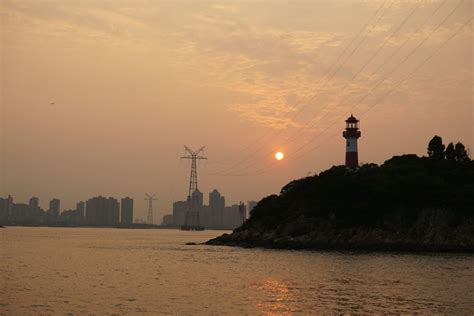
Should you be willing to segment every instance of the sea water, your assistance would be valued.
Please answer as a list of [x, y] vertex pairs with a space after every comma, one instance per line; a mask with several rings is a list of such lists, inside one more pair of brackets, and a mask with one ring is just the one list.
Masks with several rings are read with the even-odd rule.
[[200, 243], [223, 233], [222, 231], [188, 232], [177, 230], [139, 229], [8, 227], [0, 230], [0, 314], [12, 315], [59, 314], [213, 314], [228, 315], [257, 314], [381, 313], [474, 314], [474, 256], [467, 254], [423, 254], [271, 250], [185, 244], [189, 242]]

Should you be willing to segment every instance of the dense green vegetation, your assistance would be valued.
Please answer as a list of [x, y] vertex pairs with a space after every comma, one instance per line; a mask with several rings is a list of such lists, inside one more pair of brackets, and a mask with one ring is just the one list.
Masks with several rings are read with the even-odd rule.
[[470, 160], [464, 146], [460, 143], [444, 146], [440, 137], [436, 136], [429, 143], [427, 157], [420, 157], [411, 154], [393, 157], [381, 165], [365, 164], [356, 169], [351, 169], [344, 166], [335, 166], [317, 175], [290, 182], [281, 191], [279, 195], [272, 195], [261, 200], [251, 213], [251, 217], [237, 232], [250, 228], [260, 227], [264, 230], [270, 230], [285, 222], [290, 222], [301, 216], [316, 221], [329, 221], [338, 227], [344, 228], [364, 226], [370, 228], [392, 229], [409, 228], [419, 217], [420, 212], [428, 210], [442, 210], [446, 215], [445, 222], [450, 226], [454, 226], [469, 218], [474, 218], [474, 161]]

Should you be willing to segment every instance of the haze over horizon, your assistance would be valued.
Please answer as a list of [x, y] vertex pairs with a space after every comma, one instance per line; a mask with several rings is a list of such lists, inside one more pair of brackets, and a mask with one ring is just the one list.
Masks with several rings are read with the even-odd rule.
[[[0, 196], [13, 195], [16, 201], [27, 201], [30, 196], [38, 196], [43, 209], [52, 197], [61, 198], [61, 209], [73, 208], [76, 202], [101, 194], [118, 198], [129, 196], [135, 198], [135, 217], [146, 217], [145, 193], [158, 193], [154, 221], [172, 209], [172, 201], [186, 199], [190, 164], [185, 161], [180, 162], [184, 144], [196, 150], [204, 145], [208, 162], [198, 165], [199, 189], [206, 194], [216, 187], [230, 204], [245, 200], [256, 200], [280, 190], [287, 182], [344, 162], [345, 144], [342, 134], [345, 119], [352, 113], [361, 120], [359, 161], [380, 163], [394, 155], [409, 153], [425, 155], [428, 141], [436, 134], [442, 136], [445, 143], [461, 141], [474, 152], [472, 1], [388, 1], [251, 2], [69, 1], [4, 1], [0, 3], [1, 35], [1, 163]], [[272, 155], [281, 149], [286, 158], [277, 162]]]

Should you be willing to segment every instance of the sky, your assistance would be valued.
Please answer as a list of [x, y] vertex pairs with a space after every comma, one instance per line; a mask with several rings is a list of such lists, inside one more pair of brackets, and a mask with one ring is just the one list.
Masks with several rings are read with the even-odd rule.
[[[259, 199], [279, 191], [288, 182], [344, 163], [345, 142], [342, 136], [346, 118], [352, 113], [360, 119], [359, 162], [382, 163], [391, 156], [407, 153], [425, 155], [428, 141], [436, 134], [442, 136], [445, 143], [461, 141], [474, 153], [472, 0], [439, 0], [234, 1], [168, 1], [128, 0], [100, 1], [0, 0], [1, 43], [0, 112], [0, 196], [12, 195], [17, 202], [26, 202], [32, 196], [40, 197], [40, 206], [47, 209], [49, 199], [60, 198], [63, 209], [74, 208], [76, 202], [101, 194], [118, 198], [129, 196], [135, 199], [135, 217], [146, 218], [145, 193], [156, 193], [155, 223], [172, 210], [172, 201], [186, 199], [191, 161], [182, 159], [185, 144], [195, 151], [205, 145], [204, 159], [198, 165], [199, 188], [207, 199], [207, 193], [216, 188], [226, 197], [227, 204]], [[275, 161], [275, 151], [283, 151], [286, 159]]]

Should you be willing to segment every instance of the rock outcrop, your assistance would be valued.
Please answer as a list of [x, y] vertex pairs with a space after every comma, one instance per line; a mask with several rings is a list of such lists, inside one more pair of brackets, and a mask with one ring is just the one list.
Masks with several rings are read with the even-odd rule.
[[225, 234], [208, 241], [208, 245], [219, 245], [289, 249], [313, 249], [399, 251], [474, 252], [474, 162], [470, 161], [457, 164], [436, 161], [411, 155], [392, 158], [380, 166], [372, 164], [356, 169], [348, 169], [343, 166], [334, 167], [318, 175], [294, 181], [285, 186], [279, 195], [272, 195], [259, 202], [246, 222], [230, 234]]
[[[404, 230], [360, 227], [354, 228], [339, 228], [330, 222], [314, 222], [311, 231], [306, 230], [312, 219], [299, 218], [296, 222], [281, 224], [277, 229], [268, 231], [251, 227], [235, 231], [230, 234], [226, 234], [210, 240], [205, 244], [250, 247], [258, 247], [280, 249], [311, 249], [334, 250], [358, 250], [381, 251], [421, 251], [444, 252], [474, 252], [474, 222], [470, 221], [462, 224], [453, 229], [449, 229], [443, 224], [430, 221], [430, 217], [444, 212], [436, 211], [428, 211], [423, 213], [416, 225], [408, 230]], [[301, 234], [295, 233], [298, 231], [304, 232]]]

